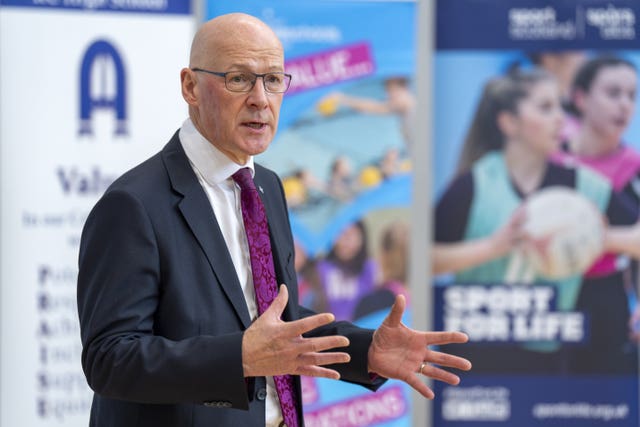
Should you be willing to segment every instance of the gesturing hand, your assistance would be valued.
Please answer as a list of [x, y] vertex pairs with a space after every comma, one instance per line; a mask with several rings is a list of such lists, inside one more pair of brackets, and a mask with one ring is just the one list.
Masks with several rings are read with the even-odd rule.
[[398, 295], [390, 312], [380, 327], [375, 331], [368, 355], [369, 370], [383, 377], [399, 379], [407, 383], [425, 397], [432, 400], [435, 393], [415, 374], [419, 374], [454, 385], [459, 384], [459, 377], [434, 365], [442, 366], [466, 370], [471, 369], [471, 363], [466, 359], [440, 352], [429, 350], [428, 345], [440, 345], [454, 343], [464, 343], [469, 339], [465, 334], [458, 332], [423, 332], [414, 330], [407, 327], [401, 322], [406, 303], [403, 295]]
[[289, 322], [282, 321], [281, 316], [288, 301], [288, 293], [286, 285], [281, 285], [279, 293], [270, 306], [244, 333], [242, 343], [242, 358], [245, 377], [256, 376], [268, 376], [288, 374], [301, 375], [339, 379], [340, 374], [336, 371], [321, 366], [338, 363], [347, 363], [351, 357], [345, 352], [321, 352], [338, 347], [345, 347], [349, 345], [349, 340], [342, 336], [331, 336], [312, 338], [303, 338], [302, 334], [332, 322], [335, 318], [331, 313], [324, 313]]

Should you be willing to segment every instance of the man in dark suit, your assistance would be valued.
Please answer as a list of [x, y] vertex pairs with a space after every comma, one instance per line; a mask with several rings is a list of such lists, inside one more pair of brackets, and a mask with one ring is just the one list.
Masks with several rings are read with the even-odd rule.
[[[376, 331], [361, 329], [344, 322], [334, 322], [331, 313], [316, 314], [298, 305], [293, 243], [282, 186], [276, 174], [252, 162], [253, 156], [266, 150], [276, 131], [279, 111], [290, 77], [284, 74], [283, 48], [272, 30], [256, 18], [242, 14], [229, 14], [206, 22], [194, 37], [189, 66], [181, 71], [182, 93], [189, 106], [189, 118], [160, 152], [122, 176], [107, 190], [88, 217], [83, 232], [79, 255], [78, 302], [83, 347], [82, 364], [89, 384], [95, 392], [90, 425], [115, 427], [248, 426], [282, 425], [283, 415], [272, 378], [286, 374], [293, 375], [295, 419], [290, 424], [303, 425], [299, 375], [332, 378], [358, 383], [375, 391], [388, 377], [404, 380], [429, 399], [434, 395], [418, 374], [457, 385], [459, 377], [431, 364], [468, 370], [471, 364], [464, 359], [429, 350], [427, 345], [466, 342], [466, 335], [455, 332], [422, 332], [411, 330], [401, 323], [405, 302], [400, 296], [383, 324]], [[230, 177], [241, 168], [250, 168], [265, 208], [276, 279], [280, 286], [278, 295], [262, 315], [257, 311], [248, 246], [240, 208], [240, 189]]]

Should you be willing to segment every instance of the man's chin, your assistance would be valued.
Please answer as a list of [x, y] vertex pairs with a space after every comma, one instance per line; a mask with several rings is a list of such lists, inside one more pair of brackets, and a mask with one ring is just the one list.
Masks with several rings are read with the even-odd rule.
[[261, 138], [257, 140], [252, 139], [244, 141], [245, 150], [249, 155], [254, 156], [262, 153], [267, 150], [271, 142], [272, 136], [268, 138]]

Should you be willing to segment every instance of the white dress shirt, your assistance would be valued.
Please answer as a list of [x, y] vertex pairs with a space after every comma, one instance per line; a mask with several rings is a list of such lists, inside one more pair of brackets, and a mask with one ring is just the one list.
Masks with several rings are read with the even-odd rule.
[[[246, 165], [239, 165], [234, 162], [201, 135], [195, 127], [190, 119], [186, 119], [179, 132], [179, 139], [193, 169], [208, 197], [216, 217], [237, 274], [251, 318], [256, 319], [258, 314], [250, 262], [250, 254], [242, 217], [240, 195], [240, 190], [231, 177], [237, 171], [243, 167], [249, 167], [254, 175], [253, 157], [251, 157]], [[274, 382], [272, 377], [267, 377], [266, 418], [266, 427], [277, 427], [282, 419], [281, 411]]]

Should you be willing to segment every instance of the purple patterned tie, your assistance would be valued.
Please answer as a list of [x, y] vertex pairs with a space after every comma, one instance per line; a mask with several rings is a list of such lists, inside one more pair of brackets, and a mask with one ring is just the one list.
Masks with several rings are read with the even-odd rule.
[[[251, 175], [250, 168], [243, 168], [231, 176], [240, 187], [241, 191], [241, 207], [250, 254], [252, 273], [259, 314], [263, 313], [270, 305], [278, 293], [265, 210]], [[273, 376], [279, 398], [284, 421], [288, 427], [298, 427], [295, 400], [295, 393], [292, 375], [287, 375]]]

